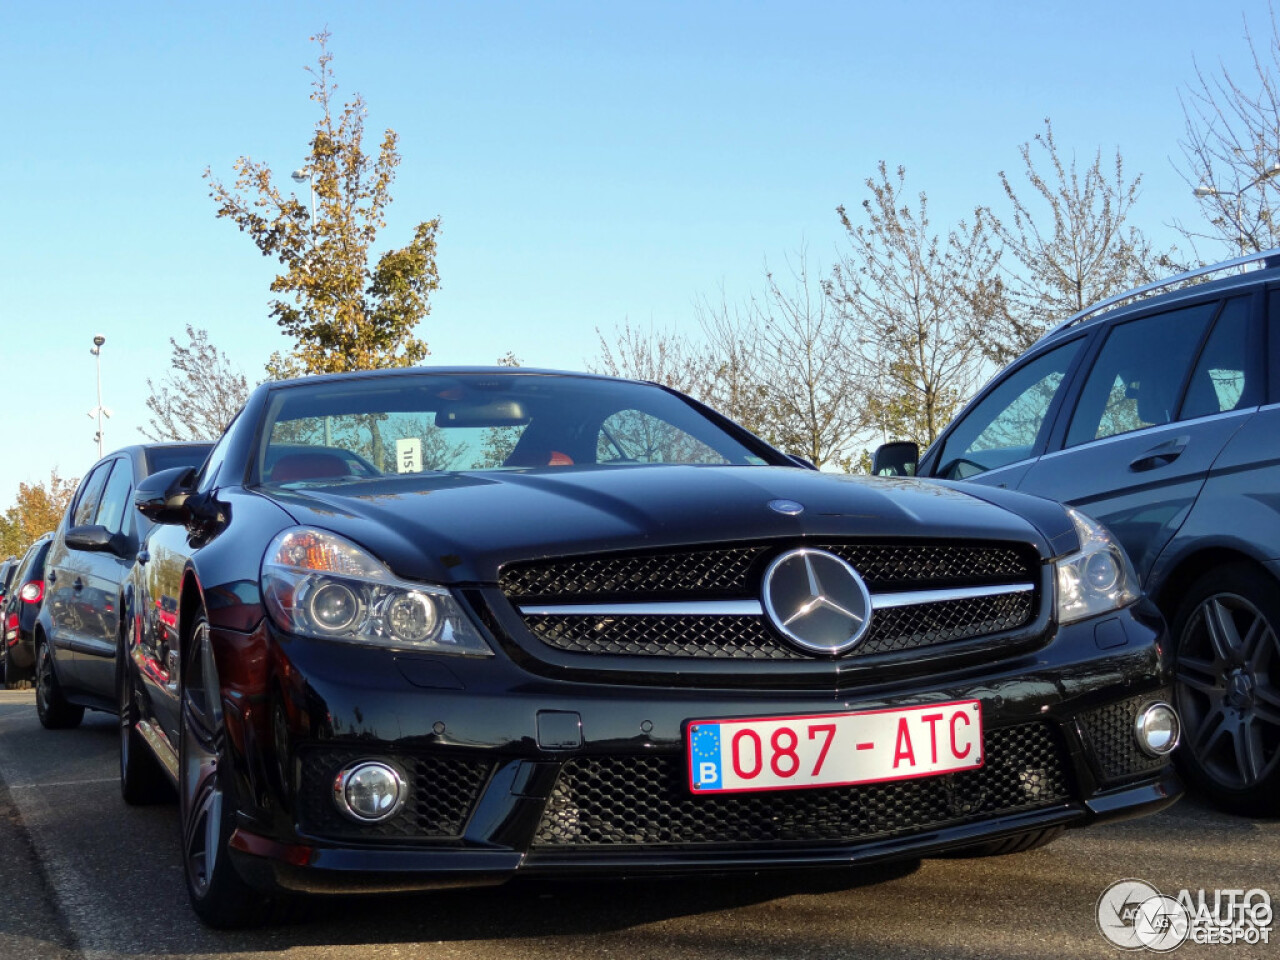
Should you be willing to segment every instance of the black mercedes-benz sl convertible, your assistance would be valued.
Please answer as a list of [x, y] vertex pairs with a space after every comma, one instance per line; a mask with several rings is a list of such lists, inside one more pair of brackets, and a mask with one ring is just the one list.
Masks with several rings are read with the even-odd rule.
[[1106, 530], [1076, 510], [998, 489], [817, 473], [695, 401], [655, 384], [528, 370], [405, 369], [266, 383], [257, 389], [198, 471], [177, 469], [142, 482], [136, 506], [156, 523], [133, 569], [118, 666], [122, 791], [129, 802], [155, 801], [178, 788], [186, 878], [196, 913], [213, 926], [253, 923], [289, 892], [385, 891], [499, 883], [517, 874], [582, 876], [848, 865], [962, 849], [988, 854], [1038, 847], [1067, 828], [1161, 809], [1181, 792], [1167, 757], [1178, 740], [1159, 616], [1139, 595], [1129, 562]]

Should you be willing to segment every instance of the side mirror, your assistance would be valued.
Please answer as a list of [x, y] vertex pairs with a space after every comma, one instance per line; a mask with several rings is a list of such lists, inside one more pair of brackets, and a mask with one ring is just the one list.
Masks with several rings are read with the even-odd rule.
[[872, 474], [878, 476], [915, 476], [919, 458], [919, 446], [913, 441], [897, 441], [884, 444], [877, 448], [873, 456], [872, 467]]
[[153, 474], [139, 483], [134, 494], [134, 504], [137, 510], [154, 523], [163, 524], [186, 524], [190, 518], [190, 510], [187, 505], [187, 500], [194, 491], [196, 469], [192, 467], [176, 467]]
[[108, 552], [121, 556], [131, 553], [131, 539], [122, 533], [109, 531], [104, 525], [84, 525], [69, 528], [64, 535], [64, 542], [68, 548], [85, 551]]

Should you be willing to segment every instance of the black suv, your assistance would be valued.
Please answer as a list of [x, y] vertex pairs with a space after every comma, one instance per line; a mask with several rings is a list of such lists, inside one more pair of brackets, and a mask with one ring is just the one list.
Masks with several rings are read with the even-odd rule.
[[43, 725], [52, 729], [79, 724], [85, 708], [115, 711], [115, 657], [121, 630], [122, 589], [150, 523], [130, 507], [135, 485], [156, 471], [200, 465], [212, 445], [205, 443], [134, 445], [105, 456], [87, 473], [54, 536], [46, 558], [45, 580], [47, 595], [36, 626], [35, 641], [36, 706]]
[[1112, 530], [1128, 552], [1147, 591], [1171, 622], [1177, 661], [1176, 705], [1186, 727], [1181, 759], [1189, 778], [1223, 807], [1245, 813], [1280, 815], [1280, 454], [1280, 249], [1190, 272], [1104, 301], [1062, 323], [991, 381], [920, 458], [914, 444], [889, 444], [877, 451], [874, 472], [968, 481], [1037, 494], [1080, 507]]
[[20, 560], [15, 562], [9, 573], [10, 579], [5, 596], [0, 602], [0, 619], [3, 623], [4, 677], [5, 687], [14, 688], [31, 679], [33, 662], [33, 633], [44, 594], [44, 565], [53, 533], [46, 533], [32, 544]]

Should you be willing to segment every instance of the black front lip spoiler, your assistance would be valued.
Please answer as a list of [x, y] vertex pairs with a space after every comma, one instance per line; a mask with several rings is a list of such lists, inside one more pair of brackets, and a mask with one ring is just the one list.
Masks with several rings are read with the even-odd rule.
[[515, 876], [571, 878], [706, 874], [875, 864], [889, 861], [928, 857], [1055, 826], [1074, 827], [1155, 813], [1175, 803], [1183, 788], [1172, 767], [1166, 767], [1156, 779], [1110, 790], [1083, 804], [1070, 802], [978, 822], [925, 831], [910, 836], [841, 844], [735, 847], [718, 846], [569, 851], [533, 850], [527, 854], [511, 850], [374, 848], [370, 846], [333, 848], [285, 846], [240, 830], [230, 846], [233, 861], [246, 880], [262, 888], [314, 894], [383, 893], [500, 885]]

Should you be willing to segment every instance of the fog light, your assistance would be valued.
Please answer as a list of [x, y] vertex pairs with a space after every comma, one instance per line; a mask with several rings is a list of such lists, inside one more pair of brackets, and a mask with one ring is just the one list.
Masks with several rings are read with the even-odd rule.
[[1152, 757], [1164, 756], [1175, 750], [1180, 738], [1180, 722], [1174, 709], [1166, 703], [1158, 702], [1147, 705], [1141, 709], [1135, 722], [1134, 733], [1139, 746], [1143, 752]]
[[405, 781], [397, 770], [385, 763], [374, 761], [366, 761], [344, 769], [337, 777], [334, 784], [334, 799], [340, 810], [354, 820], [364, 823], [380, 822], [396, 815], [404, 805], [408, 791]]

